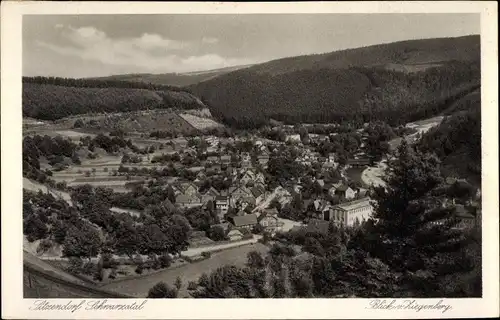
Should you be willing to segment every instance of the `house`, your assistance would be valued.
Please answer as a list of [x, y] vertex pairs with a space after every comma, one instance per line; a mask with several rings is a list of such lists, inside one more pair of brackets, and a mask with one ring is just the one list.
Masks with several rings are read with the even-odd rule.
[[186, 148], [182, 150], [182, 153], [183, 157], [189, 156], [191, 157], [195, 157], [197, 155], [197, 151], [194, 148], [190, 147], [188, 148]]
[[296, 134], [292, 135], [287, 135], [286, 138], [287, 143], [288, 141], [293, 142], [300, 142], [301, 140], [300, 134]]
[[356, 190], [356, 193], [359, 198], [360, 197], [365, 197], [369, 195], [368, 192], [369, 190], [365, 188], [361, 188], [361, 187]]
[[173, 140], [173, 144], [174, 150], [182, 150], [188, 146], [188, 142], [186, 138], [184, 137], [179, 137]]
[[249, 182], [251, 181], [253, 182], [255, 178], [255, 175], [253, 171], [247, 170], [243, 175], [240, 180], [243, 185], [245, 185]]
[[333, 197], [335, 194], [336, 196], [336, 190], [344, 184], [340, 181], [339, 182], [331, 184], [328, 184], [327, 189], [328, 194]]
[[260, 165], [265, 166], [266, 166], [269, 161], [270, 158], [268, 153], [266, 152], [263, 153], [257, 156], [257, 160]]
[[[465, 206], [460, 204], [456, 204], [452, 200], [452, 204], [448, 205], [447, 203], [442, 206], [447, 207], [454, 207], [453, 217], [448, 219], [447, 220], [452, 220], [455, 224], [452, 228], [461, 229], [469, 229], [474, 227], [480, 220], [480, 209], [476, 207], [472, 206]], [[445, 224], [446, 220], [439, 220], [431, 223], [435, 225], [440, 225]]]
[[315, 134], [311, 133], [307, 135], [311, 142], [317, 142], [319, 139], [320, 135], [319, 134]]
[[215, 163], [217, 164], [213, 164], [208, 168], [212, 171], [216, 173], [220, 173], [222, 171], [222, 167], [220, 163]]
[[463, 205], [455, 205], [455, 207], [454, 218], [457, 223], [455, 227], [455, 228], [462, 229], [467, 229], [472, 228], [475, 226], [476, 222], [476, 216], [472, 213], [473, 211]]
[[355, 197], [356, 193], [353, 189], [348, 186], [344, 185], [340, 185], [335, 191], [335, 194], [340, 196], [346, 199], [352, 199]]
[[279, 220], [277, 211], [274, 207], [274, 210], [267, 210], [262, 213], [258, 218], [258, 223], [263, 227], [264, 231], [274, 234], [277, 232], [282, 231], [284, 224], [283, 222]]
[[265, 193], [265, 189], [257, 186], [255, 186], [250, 189], [250, 190], [254, 198], [256, 199], [258, 198]]
[[229, 198], [226, 196], [218, 195], [220, 196], [216, 196], [215, 200], [216, 210], [219, 216], [222, 216], [227, 213], [227, 212], [229, 208]]
[[329, 217], [331, 209], [332, 208], [329, 202], [325, 200], [319, 199], [317, 199], [312, 202], [312, 206], [309, 207], [311, 208], [314, 213], [315, 217], [319, 219], [328, 220], [327, 217]]
[[334, 206], [330, 212], [329, 218], [325, 216], [325, 220], [333, 221], [341, 225], [350, 226], [354, 225], [357, 220], [360, 223], [370, 218], [373, 212], [373, 208], [370, 202], [370, 198], [366, 197], [361, 199], [349, 202], [344, 203]]
[[183, 195], [184, 194], [189, 195], [193, 195], [198, 193], [198, 189], [197, 186], [192, 183], [188, 182], [189, 183], [182, 183], [181, 186]]
[[206, 162], [210, 164], [214, 164], [219, 162], [219, 157], [217, 156], [208, 156]]
[[217, 147], [215, 146], [210, 146], [206, 148], [205, 153], [209, 154], [217, 152]]
[[257, 223], [257, 216], [254, 214], [248, 214], [246, 215], [240, 216], [236, 216], [232, 218], [233, 222], [233, 225], [237, 228], [243, 228], [249, 230], [254, 227]]
[[243, 236], [243, 235], [240, 231], [236, 229], [232, 229], [232, 230], [228, 232], [227, 237], [228, 237], [230, 241], [237, 241], [242, 240]]
[[317, 162], [320, 156], [321, 155], [317, 152], [311, 152], [309, 156], [311, 162]]
[[204, 204], [210, 201], [214, 201], [216, 197], [220, 195], [220, 194], [215, 188], [211, 187], [203, 194], [202, 195], [202, 203], [204, 203]]
[[172, 184], [171, 186], [174, 192], [175, 197], [176, 196], [183, 193], [183, 189], [180, 185], [176, 184]]
[[206, 174], [202, 171], [198, 171], [196, 175], [196, 179], [201, 180], [203, 180], [207, 178]]
[[264, 184], [265, 182], [265, 177], [263, 173], [260, 172], [256, 174], [255, 177], [253, 181], [254, 181], [254, 185], [259, 184]]
[[239, 200], [250, 198], [253, 198], [253, 196], [250, 190], [250, 189], [247, 188], [243, 186], [240, 186], [236, 187], [231, 187], [229, 191], [230, 197], [230, 201], [232, 205], [237, 204], [235, 203]]
[[245, 216], [247, 213], [243, 210], [241, 210], [237, 212], [236, 216]]
[[225, 164], [227, 165], [231, 163], [231, 156], [227, 155], [224, 155], [220, 157], [220, 160], [221, 164]]
[[262, 190], [266, 190], [266, 185], [262, 182], [255, 182], [253, 187], [256, 187]]
[[247, 160], [241, 162], [241, 167], [244, 168], [252, 168], [253, 166], [252, 167], [252, 162]]
[[176, 196], [176, 204], [182, 207], [186, 208], [190, 208], [203, 205], [201, 195], [197, 194], [184, 194], [184, 193]]

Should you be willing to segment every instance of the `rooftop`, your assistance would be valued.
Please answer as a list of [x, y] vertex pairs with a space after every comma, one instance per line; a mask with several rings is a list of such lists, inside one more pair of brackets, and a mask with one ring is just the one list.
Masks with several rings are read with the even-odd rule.
[[365, 197], [365, 198], [360, 199], [344, 203], [337, 205], [333, 208], [338, 208], [347, 211], [363, 207], [369, 205], [370, 205], [370, 199], [369, 197]]
[[472, 219], [476, 217], [463, 205], [456, 205], [455, 208], [455, 216], [461, 218], [463, 218]]
[[233, 217], [233, 221], [235, 226], [238, 227], [242, 226], [253, 225], [257, 224], [257, 216], [254, 214], [250, 214], [242, 216], [237, 216]]

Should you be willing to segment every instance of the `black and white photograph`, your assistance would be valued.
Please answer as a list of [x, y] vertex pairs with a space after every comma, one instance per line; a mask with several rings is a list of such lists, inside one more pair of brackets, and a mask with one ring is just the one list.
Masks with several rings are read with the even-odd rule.
[[[484, 298], [483, 203], [484, 177], [490, 168], [482, 165], [483, 119], [488, 116], [482, 108], [482, 33], [480, 13], [326, 13], [175, 14], [28, 14], [22, 16], [22, 83], [21, 87], [22, 131], [22, 292], [40, 311], [61, 299], [137, 299], [213, 299], [238, 298], [375, 299], [365, 308], [380, 308], [391, 299], [410, 309], [418, 307], [419, 299]], [[484, 212], [491, 218], [498, 220], [498, 208]], [[447, 308], [442, 301], [435, 308]]]

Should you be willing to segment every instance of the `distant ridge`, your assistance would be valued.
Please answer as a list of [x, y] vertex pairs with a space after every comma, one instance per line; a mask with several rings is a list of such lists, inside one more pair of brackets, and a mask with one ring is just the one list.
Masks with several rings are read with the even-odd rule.
[[152, 84], [161, 85], [180, 86], [178, 87], [186, 86], [208, 80], [227, 73], [241, 69], [250, 67], [253, 65], [241, 65], [239, 66], [234, 66], [208, 70], [196, 71], [181, 73], [165, 73], [161, 74], [145, 73], [127, 74], [115, 75], [104, 77], [90, 78], [88, 79], [107, 80], [127, 81], [134, 82], [150, 83]]

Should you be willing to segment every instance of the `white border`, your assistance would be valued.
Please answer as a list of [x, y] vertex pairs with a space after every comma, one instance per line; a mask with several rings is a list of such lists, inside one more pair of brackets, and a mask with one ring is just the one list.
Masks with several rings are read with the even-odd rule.
[[[148, 319], [172, 318], [179, 319], [277, 319], [390, 318], [479, 317], [498, 316], [499, 280], [498, 257], [498, 120], [497, 93], [498, 84], [497, 19], [497, 2], [476, 1], [450, 2], [416, 2], [372, 2], [256, 3], [205, 3], [75, 2], [1, 2], [1, 38], [2, 42], [1, 61], [1, 100], [3, 107], [1, 111], [2, 211], [2, 318], [42, 319], [93, 318], [125, 319], [129, 318]], [[23, 14], [124, 14], [199, 13], [238, 14], [261, 13], [432, 13], [481, 13], [482, 83], [483, 189], [483, 274], [484, 294], [482, 299], [446, 299], [444, 303], [453, 305], [453, 309], [444, 314], [434, 311], [388, 311], [367, 309], [368, 299], [209, 299], [150, 300], [141, 312], [107, 311], [78, 312], [73, 314], [66, 312], [43, 312], [29, 310], [33, 300], [22, 298], [22, 221], [21, 217], [22, 181], [21, 143], [22, 139], [21, 94], [22, 43], [21, 20]], [[418, 299], [418, 303], [436, 303], [436, 299]], [[60, 303], [66, 299], [56, 299]]]

